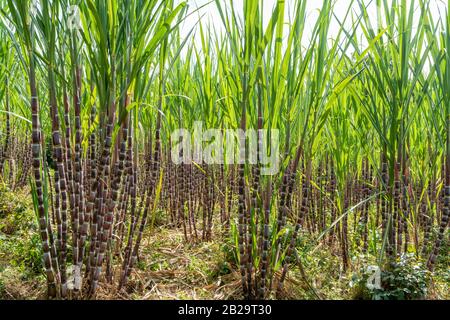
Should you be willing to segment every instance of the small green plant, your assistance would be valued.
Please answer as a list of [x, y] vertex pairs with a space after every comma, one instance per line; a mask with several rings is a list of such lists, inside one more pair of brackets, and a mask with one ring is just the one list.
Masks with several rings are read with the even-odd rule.
[[25, 276], [33, 274], [34, 275], [41, 273], [42, 269], [42, 254], [39, 235], [35, 234], [25, 241], [19, 241], [11, 243], [10, 247], [13, 252], [13, 258], [12, 263], [16, 265], [22, 269]]
[[225, 258], [225, 261], [228, 261], [231, 265], [235, 266], [239, 265], [239, 254], [238, 233], [237, 228], [235, 224], [232, 224], [230, 230], [230, 237], [226, 239], [222, 245], [221, 249], [224, 254]]
[[[354, 275], [350, 284], [355, 290], [354, 298], [359, 299], [386, 300], [410, 300], [423, 299], [427, 296], [428, 288], [429, 272], [425, 267], [421, 261], [416, 258], [414, 254], [402, 254], [388, 269], [380, 270], [377, 275], [377, 266], [362, 267], [359, 275]], [[379, 276], [378, 283], [376, 277]]]
[[0, 297], [3, 297], [5, 292], [5, 285], [3, 280], [1, 278], [0, 281]]
[[15, 192], [13, 192], [8, 188], [0, 184], [0, 250], [3, 254], [3, 259], [7, 261], [7, 265], [15, 266], [19, 269], [22, 277], [26, 277], [42, 273], [42, 255], [39, 234], [35, 233], [36, 225], [36, 217], [32, 209], [31, 200], [26, 189]]
[[13, 192], [3, 184], [0, 184], [0, 232], [1, 232], [7, 235], [12, 235], [22, 230], [33, 229], [36, 219], [33, 211], [31, 208], [31, 202], [26, 191]]

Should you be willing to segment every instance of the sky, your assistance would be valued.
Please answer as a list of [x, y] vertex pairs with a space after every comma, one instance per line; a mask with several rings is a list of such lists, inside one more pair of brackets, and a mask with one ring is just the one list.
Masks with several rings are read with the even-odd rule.
[[[222, 21], [216, 7], [215, 1], [207, 0], [187, 0], [190, 12], [194, 11], [198, 7], [205, 6], [197, 12], [189, 16], [185, 21], [182, 30], [182, 37], [187, 36], [192, 27], [196, 24], [200, 16], [202, 16], [202, 20], [205, 24], [209, 21], [217, 30], [223, 30]], [[322, 5], [322, 1], [318, 0], [307, 0], [307, 18], [305, 28], [305, 35], [310, 34], [318, 14], [318, 10]], [[439, 19], [440, 12], [444, 15], [448, 0], [430, 0], [430, 10], [435, 20]], [[335, 4], [333, 12], [341, 21], [344, 18], [352, 0], [334, 0]], [[263, 18], [265, 22], [269, 21], [272, 11], [277, 0], [264, 0], [264, 5]], [[375, 1], [365, 0], [366, 3], [373, 2], [367, 8], [369, 14], [376, 18], [376, 8]], [[333, 38], [339, 29], [339, 23], [334, 20], [330, 29], [330, 37]], [[242, 14], [243, 0], [231, 0], [238, 13]], [[286, 13], [290, 12], [289, 7], [294, 4], [294, 0], [286, 0]], [[359, 10], [357, 1], [355, 0], [352, 6], [358, 13]], [[199, 41], [198, 32], [196, 35], [196, 41]], [[219, 0], [224, 2], [229, 3], [229, 0]], [[409, 5], [411, 0], [406, 0]], [[303, 40], [307, 42], [308, 38]], [[420, 3], [416, 0], [417, 5]], [[415, 15], [418, 19], [418, 14]], [[179, 2], [182, 0], [176, 0]]]

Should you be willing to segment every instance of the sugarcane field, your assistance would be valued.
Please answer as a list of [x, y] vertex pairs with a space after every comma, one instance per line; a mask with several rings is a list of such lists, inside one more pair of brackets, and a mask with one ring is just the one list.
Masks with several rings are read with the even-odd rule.
[[[450, 201], [450, 3], [445, 0], [0, 0], [0, 300], [179, 300], [214, 301], [383, 300], [450, 300], [449, 214]], [[181, 304], [177, 315], [208, 318], [220, 311], [206, 305]], [[271, 304], [224, 307], [225, 314], [272, 314]]]

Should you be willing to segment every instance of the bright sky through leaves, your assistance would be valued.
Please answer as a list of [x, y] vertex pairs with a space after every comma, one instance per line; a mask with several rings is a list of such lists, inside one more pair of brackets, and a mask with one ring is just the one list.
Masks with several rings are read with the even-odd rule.
[[[207, 26], [208, 24], [219, 32], [223, 32], [223, 25], [214, 0], [188, 0], [189, 12], [193, 12], [199, 7], [204, 7], [188, 16], [184, 23], [181, 33], [183, 37], [188, 35], [192, 27], [196, 25], [200, 16], [202, 24]], [[351, 3], [353, 10], [353, 16], [355, 17], [360, 13], [358, 2], [350, 0], [335, 0], [333, 12], [336, 18], [343, 21]], [[318, 15], [318, 11], [322, 5], [322, 1], [318, 0], [307, 0], [307, 9], [308, 15], [305, 30], [305, 35], [312, 34], [307, 30], [312, 30], [315, 21]], [[436, 22], [445, 13], [446, 1], [440, 0], [436, 0], [430, 2], [430, 10]], [[263, 0], [264, 7], [263, 12], [264, 21], [266, 24], [269, 20], [277, 0]], [[223, 3], [233, 3], [237, 13], [242, 16], [243, 0], [219, 0]], [[368, 5], [368, 12], [376, 17], [376, 4], [375, 0], [364, 0]], [[330, 31], [330, 37], [333, 38], [339, 30], [339, 22], [334, 18]], [[288, 21], [288, 15], [292, 13], [291, 8], [293, 1], [286, 0], [286, 21]], [[351, 29], [351, 17], [345, 24], [348, 29]], [[308, 43], [309, 39], [305, 38], [303, 43]], [[199, 42], [198, 32], [195, 38]], [[416, 1], [418, 7], [420, 1]], [[419, 17], [417, 15], [417, 22]], [[416, 10], [417, 14], [419, 10]]]

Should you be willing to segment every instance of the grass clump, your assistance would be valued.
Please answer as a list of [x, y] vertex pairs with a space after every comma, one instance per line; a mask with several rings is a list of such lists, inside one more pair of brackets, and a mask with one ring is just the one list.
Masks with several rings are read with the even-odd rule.
[[35, 233], [35, 216], [32, 208], [31, 199], [27, 193], [27, 189], [13, 192], [4, 186], [0, 186], [0, 266], [17, 268], [22, 276], [27, 277], [40, 274], [42, 267], [41, 255], [42, 257], [39, 234]]
[[27, 189], [17, 191], [13, 191], [4, 184], [0, 184], [0, 232], [7, 235], [19, 235], [23, 230], [34, 229], [36, 219], [33, 210], [32, 202]]
[[39, 294], [40, 283], [44, 280], [42, 273], [42, 253], [39, 234], [36, 231], [35, 217], [30, 197], [27, 189], [12, 191], [4, 185], [0, 185], [0, 299], [32, 298]]

